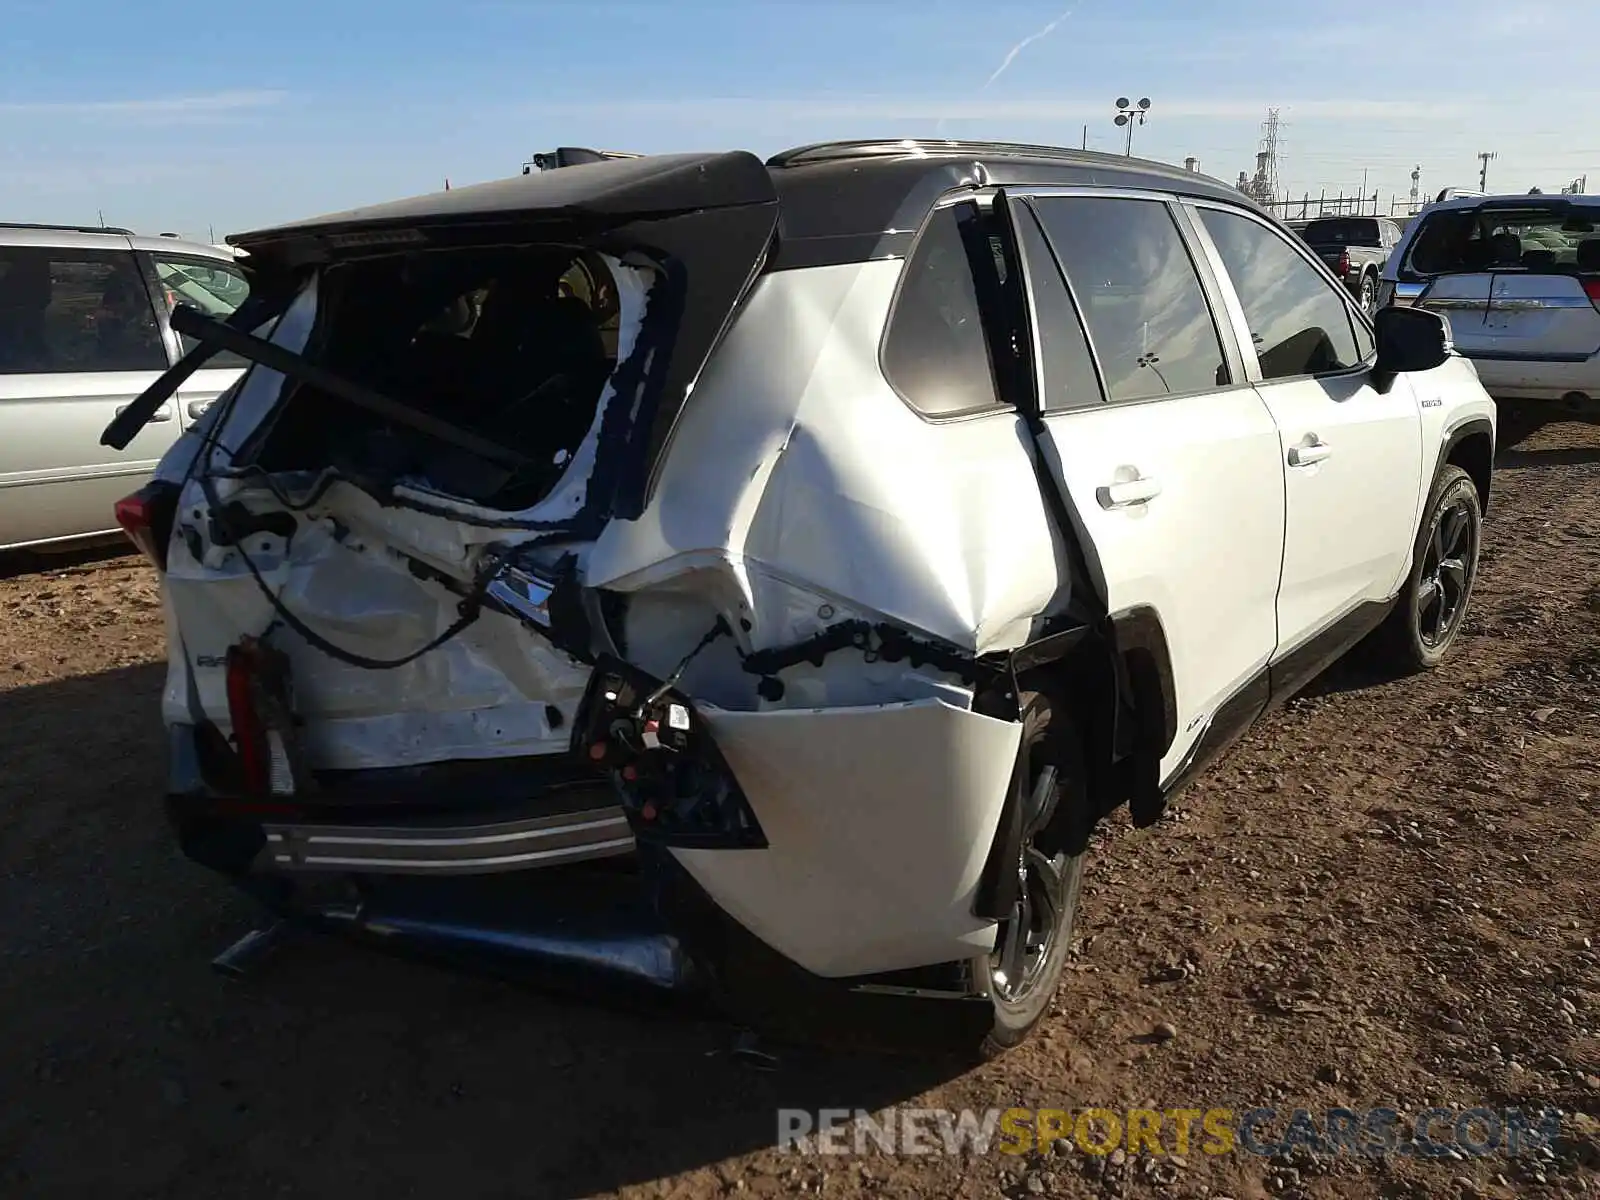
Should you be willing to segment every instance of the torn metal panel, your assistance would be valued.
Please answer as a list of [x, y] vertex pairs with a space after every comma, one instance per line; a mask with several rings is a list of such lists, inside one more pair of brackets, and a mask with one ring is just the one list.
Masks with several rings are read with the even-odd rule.
[[938, 699], [865, 707], [744, 713], [702, 709], [770, 844], [767, 850], [673, 850], [675, 857], [735, 920], [795, 963], [821, 976], [838, 977], [960, 959], [992, 950], [995, 925], [972, 916], [972, 902], [1007, 792], [1020, 739], [1020, 726], [973, 713]]
[[[588, 669], [512, 616], [486, 611], [471, 626], [430, 653], [393, 670], [374, 672], [332, 658], [283, 628], [274, 633], [273, 642], [290, 656], [307, 753], [318, 769], [396, 766], [443, 760], [564, 752], [569, 734], [557, 721], [571, 716], [587, 679]], [[419, 580], [402, 559], [382, 548], [336, 540], [326, 523], [302, 522], [288, 549], [258, 544], [251, 549], [264, 577], [281, 602], [311, 627], [356, 653], [394, 657], [426, 643], [458, 618], [459, 596], [436, 584]], [[272, 608], [237, 556], [211, 566], [193, 561], [180, 539], [174, 543], [166, 589], [194, 671], [194, 687], [203, 712], [226, 731], [229, 726], [222, 657], [242, 633], [266, 631], [275, 620]], [[186, 720], [187, 702], [182, 690], [168, 687], [167, 719]]]

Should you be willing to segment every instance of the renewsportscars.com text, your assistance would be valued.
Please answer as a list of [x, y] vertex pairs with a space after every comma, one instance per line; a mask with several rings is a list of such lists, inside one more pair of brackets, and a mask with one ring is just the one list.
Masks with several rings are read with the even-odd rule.
[[1091, 1155], [1107, 1155], [1120, 1148], [1131, 1154], [1222, 1155], [1241, 1153], [1269, 1157], [1296, 1150], [1318, 1155], [1449, 1157], [1522, 1156], [1548, 1147], [1561, 1131], [1561, 1112], [1551, 1109], [1530, 1111], [1514, 1108], [1425, 1109], [1409, 1115], [1387, 1107], [1277, 1110], [1273, 1108], [1064, 1109], [1020, 1108], [973, 1110], [896, 1108], [873, 1114], [860, 1109], [778, 1110], [778, 1150], [808, 1155], [889, 1154], [1020, 1155], [1049, 1150], [1062, 1140]]

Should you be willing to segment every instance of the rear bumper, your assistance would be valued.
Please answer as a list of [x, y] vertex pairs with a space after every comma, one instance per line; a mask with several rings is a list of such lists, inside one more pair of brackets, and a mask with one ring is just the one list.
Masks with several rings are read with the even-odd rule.
[[1498, 399], [1541, 400], [1560, 400], [1575, 393], [1592, 398], [1600, 398], [1600, 353], [1579, 361], [1557, 361], [1479, 356], [1457, 343], [1458, 352], [1472, 361], [1485, 390]]
[[708, 1005], [769, 1033], [883, 1049], [925, 1050], [934, 1045], [977, 1044], [992, 1017], [987, 994], [977, 988], [965, 956], [912, 970], [825, 976], [807, 969], [748, 929], [688, 871], [676, 852], [634, 838], [611, 793], [580, 789], [530, 798], [523, 813], [480, 809], [470, 824], [464, 797], [456, 797], [454, 822], [412, 809], [367, 821], [286, 819], [194, 789], [193, 738], [174, 737], [175, 772], [166, 807], [182, 848], [191, 859], [224, 875], [283, 920], [394, 952], [588, 997], [653, 1000], [670, 997]]
[[263, 823], [265, 865], [286, 872], [323, 871], [429, 875], [490, 873], [551, 866], [633, 853], [635, 842], [622, 809], [613, 804], [571, 812], [468, 825], [361, 825]]
[[567, 757], [446, 764], [429, 772], [410, 770], [347, 773], [314, 802], [250, 802], [212, 785], [220, 773], [206, 762], [205, 741], [192, 726], [170, 727], [167, 809], [184, 851], [198, 862], [231, 877], [285, 875], [472, 875], [541, 868], [632, 853], [635, 841], [610, 781]]
[[[572, 935], [571, 917], [592, 917], [590, 887], [569, 882], [585, 872], [634, 877], [664, 938], [682, 940], [723, 985], [744, 977], [736, 1007], [766, 1008], [763, 1025], [780, 1018], [788, 995], [855, 996], [885, 990], [944, 1000], [970, 998], [970, 960], [993, 950], [996, 922], [976, 914], [976, 899], [1009, 796], [1020, 726], [931, 699], [847, 708], [733, 712], [712, 709], [699, 714], [760, 821], [761, 838], [673, 843], [649, 809], [676, 801], [638, 794], [631, 768], [607, 780], [572, 754], [563, 769], [535, 760], [470, 765], [463, 788], [416, 787], [417, 771], [365, 772], [306, 801], [253, 804], [209, 790], [193, 730], [174, 729], [168, 807], [184, 851], [277, 909], [344, 932], [468, 959], [560, 959], [588, 971], [607, 958], [657, 964], [632, 972], [677, 987], [676, 951], [645, 933]], [[308, 899], [333, 892], [336, 902]]]

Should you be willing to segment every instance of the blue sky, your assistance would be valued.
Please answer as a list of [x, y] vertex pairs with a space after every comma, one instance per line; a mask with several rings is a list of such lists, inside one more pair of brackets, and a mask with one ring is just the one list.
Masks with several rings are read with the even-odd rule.
[[1150, 124], [1135, 133], [1135, 152], [1174, 161], [1196, 154], [1206, 172], [1231, 180], [1251, 165], [1266, 107], [1282, 107], [1282, 181], [1293, 194], [1358, 190], [1405, 193], [1412, 166], [1421, 164], [1423, 191], [1476, 184], [1478, 150], [1496, 150], [1491, 189], [1556, 188], [1585, 172], [1600, 193], [1600, 100], [1591, 53], [1600, 42], [1600, 4], [1525, 0], [1414, 0], [1391, 6], [1276, 0], [1023, 2], [956, 0], [634, 0], [286, 1], [240, 5], [114, 0], [0, 0], [0, 220], [94, 222], [203, 237], [374, 201], [515, 173], [532, 152], [565, 143], [644, 151], [741, 147], [762, 152], [834, 137], [943, 135], [1079, 144], [1086, 123], [1090, 148], [1122, 149], [1111, 108], [1118, 95], [1152, 97]]

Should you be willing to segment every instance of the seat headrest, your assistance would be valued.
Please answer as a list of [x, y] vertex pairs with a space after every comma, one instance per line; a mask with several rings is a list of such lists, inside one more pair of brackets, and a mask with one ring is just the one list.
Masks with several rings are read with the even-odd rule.
[[1578, 245], [1576, 255], [1578, 269], [1582, 271], [1600, 272], [1600, 237], [1586, 239]]
[[1496, 265], [1504, 265], [1520, 263], [1522, 252], [1522, 240], [1519, 235], [1506, 232], [1494, 234], [1490, 242], [1491, 262]]

